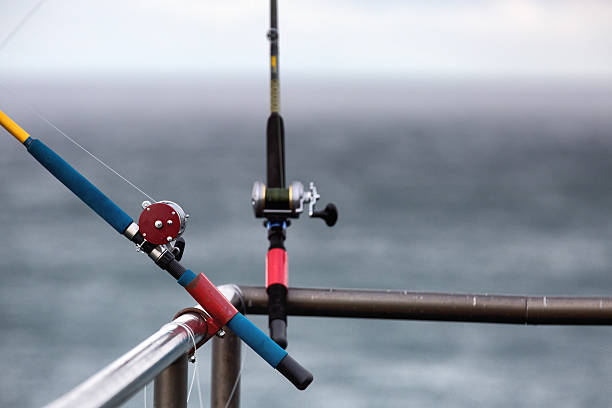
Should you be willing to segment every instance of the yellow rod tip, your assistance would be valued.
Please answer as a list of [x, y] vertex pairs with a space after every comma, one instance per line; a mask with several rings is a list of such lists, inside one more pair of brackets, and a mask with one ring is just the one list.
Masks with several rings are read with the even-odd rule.
[[18, 140], [23, 143], [31, 136], [27, 132], [18, 125], [8, 116], [4, 112], [0, 110], [0, 125]]

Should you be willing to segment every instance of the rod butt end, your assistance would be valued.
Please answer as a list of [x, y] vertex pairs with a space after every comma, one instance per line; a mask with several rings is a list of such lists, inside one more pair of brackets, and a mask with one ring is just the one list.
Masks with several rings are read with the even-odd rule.
[[312, 383], [313, 379], [312, 373], [302, 366], [295, 360], [289, 355], [286, 355], [281, 361], [276, 368], [283, 375], [300, 390], [304, 390]]

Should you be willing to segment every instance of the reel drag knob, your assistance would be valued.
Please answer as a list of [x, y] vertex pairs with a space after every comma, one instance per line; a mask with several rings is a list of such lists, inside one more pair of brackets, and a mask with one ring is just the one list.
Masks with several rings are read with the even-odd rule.
[[188, 216], [182, 208], [176, 203], [169, 201], [161, 201], [151, 204], [143, 203], [144, 209], [139, 218], [139, 229], [145, 240], [153, 244], [158, 245], [168, 244], [181, 236], [185, 229]]

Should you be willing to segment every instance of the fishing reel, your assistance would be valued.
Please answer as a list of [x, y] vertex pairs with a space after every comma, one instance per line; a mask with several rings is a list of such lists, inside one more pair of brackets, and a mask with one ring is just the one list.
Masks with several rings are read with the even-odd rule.
[[161, 201], [153, 203], [145, 200], [142, 204], [143, 210], [139, 218], [138, 224], [140, 232], [145, 240], [155, 245], [163, 245], [174, 254], [176, 260], [180, 261], [184, 252], [185, 245], [185, 241], [181, 236], [185, 230], [186, 226], [186, 222], [189, 216], [179, 205], [171, 201]]
[[315, 211], [315, 206], [320, 197], [316, 187], [312, 181], [307, 192], [300, 181], [293, 181], [288, 188], [267, 188], [264, 183], [259, 181], [254, 183], [251, 201], [256, 218], [269, 218], [273, 217], [290, 218], [298, 218], [308, 204], [308, 213], [311, 218], [320, 218], [324, 220], [327, 225], [331, 227], [336, 223], [338, 216], [337, 208], [334, 204], [330, 203], [321, 211]]

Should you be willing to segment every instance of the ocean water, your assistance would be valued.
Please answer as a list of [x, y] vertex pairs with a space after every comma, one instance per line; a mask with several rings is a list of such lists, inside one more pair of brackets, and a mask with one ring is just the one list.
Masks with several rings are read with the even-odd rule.
[[[339, 224], [330, 230], [319, 220], [300, 219], [287, 230], [291, 286], [337, 287], [544, 295], [612, 295], [612, 83], [577, 81], [497, 81], [310, 79], [287, 74], [283, 79], [283, 113], [286, 125], [287, 175], [290, 180], [316, 181], [324, 203], [332, 201], [339, 207]], [[0, 105], [33, 134], [55, 149], [136, 219], [144, 197], [79, 150], [32, 113], [27, 106], [36, 106], [45, 116], [155, 198], [179, 202], [191, 216], [185, 235], [187, 242], [184, 264], [207, 274], [215, 283], [263, 284], [267, 239], [260, 220], [254, 218], [249, 204], [252, 182], [265, 179], [266, 78], [156, 78], [64, 78], [4, 81], [14, 93], [0, 90]], [[69, 193], [8, 136], [0, 138], [0, 365], [0, 406], [36, 407], [55, 399], [142, 341], [192, 301], [174, 282]], [[609, 385], [612, 380], [610, 327], [547, 327], [290, 317], [289, 352], [315, 374], [315, 381], [305, 393], [296, 390], [245, 347], [241, 402], [244, 407], [338, 407], [610, 406]], [[209, 405], [209, 344], [198, 352], [205, 407]], [[125, 405], [143, 407], [141, 392]], [[266, 317], [253, 317], [264, 330]], [[194, 393], [190, 406], [199, 406]]]

